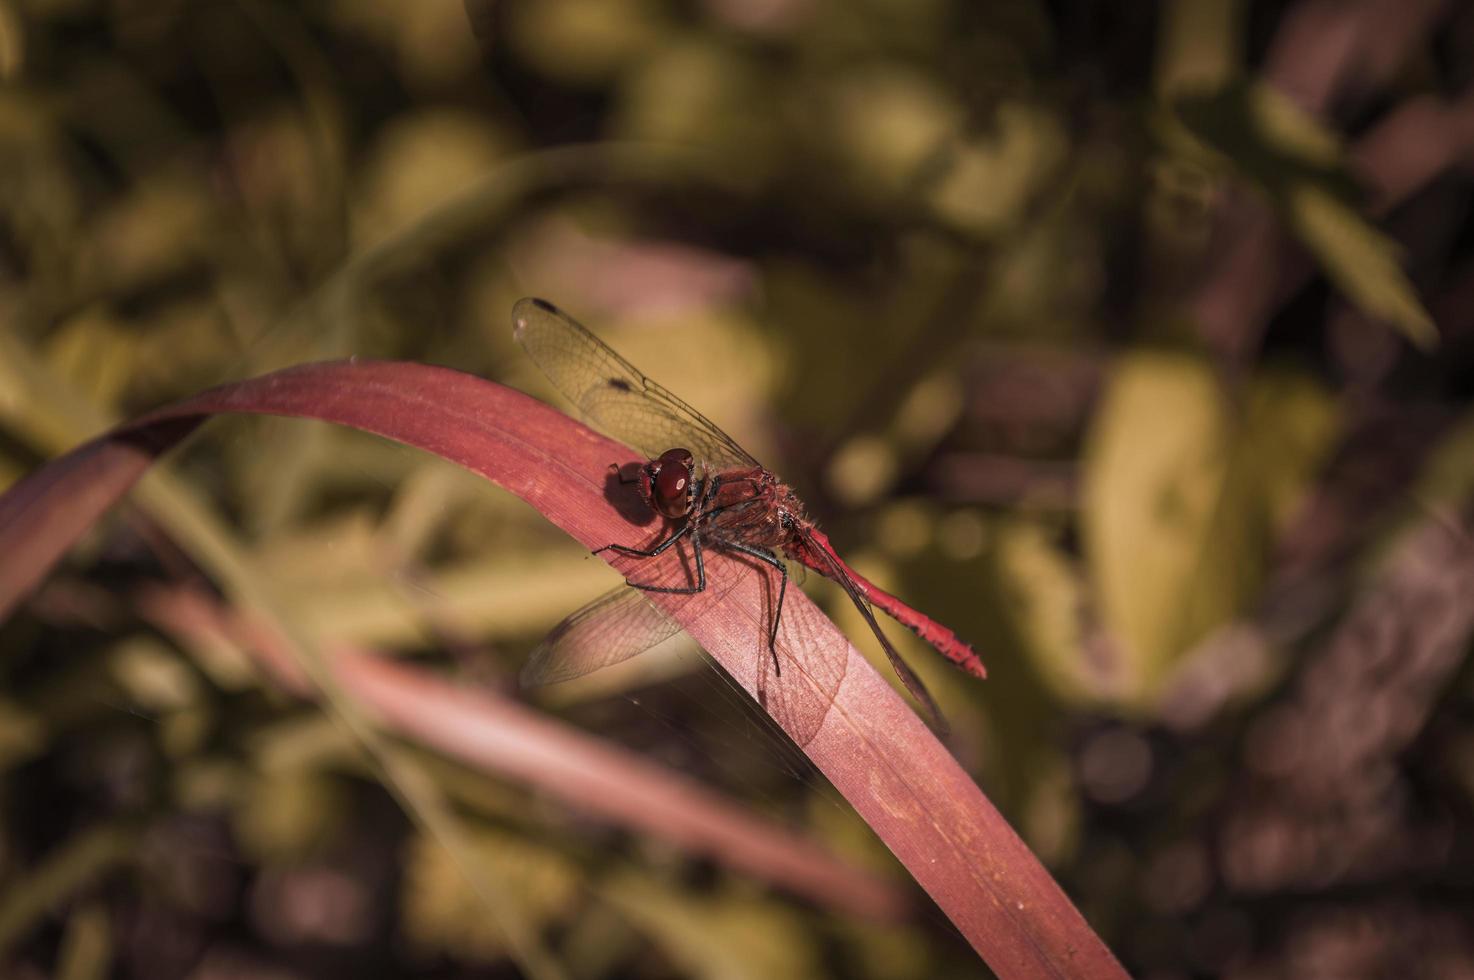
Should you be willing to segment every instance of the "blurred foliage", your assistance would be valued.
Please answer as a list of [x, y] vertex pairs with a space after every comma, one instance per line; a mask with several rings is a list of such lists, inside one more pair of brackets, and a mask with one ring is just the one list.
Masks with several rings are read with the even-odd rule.
[[1213, 628], [1227, 622], [1261, 590], [1270, 547], [1327, 452], [1334, 432], [1336, 405], [1311, 379], [1265, 371], [1241, 394], [1246, 403], [1236, 419], [1210, 370], [1198, 359], [1154, 353], [1122, 357], [1094, 418], [1084, 475], [1083, 500], [1084, 542], [1103, 622], [1118, 642], [1124, 660], [1116, 696], [1122, 703], [1154, 704], [1176, 658], [1187, 653]]
[[1175, 119], [1222, 154], [1223, 164], [1239, 171], [1272, 198], [1285, 215], [1286, 222], [1322, 264], [1328, 277], [1367, 313], [1404, 332], [1416, 344], [1427, 349], [1437, 344], [1436, 329], [1401, 268], [1399, 250], [1394, 241], [1367, 222], [1354, 201], [1356, 184], [1349, 171], [1346, 152], [1336, 135], [1266, 84], [1226, 88], [1209, 96], [1181, 100]]
[[[844, 7], [807, 0], [423, 0], [391, 2], [0, 0], [0, 487], [121, 418], [213, 384], [306, 360], [360, 355], [440, 362], [555, 398], [511, 340], [507, 311], [519, 295], [548, 295], [784, 473], [856, 567], [977, 643], [992, 676], [977, 684], [898, 637], [953, 724], [953, 749], [1137, 975], [1468, 975], [1474, 746], [1467, 632], [1457, 615], [1474, 489], [1474, 232], [1469, 223], [1474, 12], [1462, 5], [1363, 3], [874, 0]], [[443, 795], [462, 849], [404, 816], [404, 789], [315, 707], [278, 692], [227, 638], [168, 632], [143, 611], [144, 587], [197, 581], [204, 554], [230, 554], [243, 580], [269, 586], [304, 637], [389, 650], [500, 689], [544, 631], [616, 578], [523, 505], [461, 472], [358, 434], [295, 421], [216, 421], [83, 543], [0, 636], [0, 969], [8, 976], [448, 976], [535, 971], [467, 876], [496, 888], [572, 976], [964, 976], [986, 972], [940, 916], [866, 924], [569, 813], [525, 788], [415, 754], [408, 769]], [[725, 790], [741, 806], [800, 825], [857, 864], [900, 875], [880, 846], [756, 714], [677, 646], [585, 682], [528, 696], [551, 712]], [[805, 583], [870, 656], [879, 653], [836, 589]], [[1432, 567], [1415, 552], [1438, 526], [1463, 530]], [[1376, 762], [1336, 770], [1314, 753], [1338, 745]], [[1380, 651], [1375, 682], [1352, 683], [1346, 666]], [[1344, 798], [1304, 789], [1335, 770]], [[1445, 124], [1383, 131], [1434, 110]]]
[[[487, 917], [485, 907], [467, 886], [459, 868], [440, 843], [420, 837], [411, 841], [405, 860], [404, 923], [406, 934], [414, 944], [494, 962], [509, 954], [502, 931]], [[523, 837], [489, 831], [477, 835], [474, 844], [475, 857], [486, 864], [499, 886], [515, 893], [536, 922], [544, 923], [568, 909], [576, 897], [578, 879], [573, 864], [558, 855], [530, 845]]]

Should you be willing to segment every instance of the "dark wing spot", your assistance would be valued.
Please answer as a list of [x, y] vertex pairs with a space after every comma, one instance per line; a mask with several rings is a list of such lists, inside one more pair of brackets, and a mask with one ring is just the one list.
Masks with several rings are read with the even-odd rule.
[[632, 392], [632, 387], [627, 380], [620, 378], [610, 378], [607, 383], [609, 387], [626, 392]]
[[553, 304], [546, 300], [539, 298], [532, 298], [531, 301], [537, 307], [549, 313], [556, 314], [560, 314], [559, 309]]

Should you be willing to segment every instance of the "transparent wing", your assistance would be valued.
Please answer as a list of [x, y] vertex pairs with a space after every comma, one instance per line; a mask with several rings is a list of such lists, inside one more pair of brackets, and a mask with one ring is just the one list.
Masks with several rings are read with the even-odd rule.
[[631, 658], [680, 631], [679, 625], [650, 603], [638, 589], [621, 585], [574, 612], [554, 629], [531, 654], [519, 677], [523, 687], [540, 686], [570, 680]]
[[801, 749], [807, 747], [821, 728], [837, 696], [848, 668], [848, 647], [836, 650], [831, 640], [824, 637], [834, 627], [820, 608], [808, 601], [795, 601], [785, 605], [779, 627], [778, 648], [782, 662], [781, 673], [773, 673], [766, 648], [758, 652], [756, 662], [760, 673], [755, 684], [758, 700]]
[[513, 309], [514, 336], [537, 365], [588, 421], [609, 435], [631, 445], [651, 459], [672, 448], [686, 448], [714, 471], [758, 466], [757, 462], [712, 422], [656, 382], [652, 381], [571, 317], [544, 299], [524, 298]]

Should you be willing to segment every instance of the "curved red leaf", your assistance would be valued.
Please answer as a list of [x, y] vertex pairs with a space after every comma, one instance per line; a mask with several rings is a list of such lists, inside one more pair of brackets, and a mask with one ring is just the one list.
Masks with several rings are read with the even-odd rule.
[[[708, 558], [709, 590], [697, 595], [652, 597], [756, 698], [788, 707], [775, 715], [780, 724], [823, 716], [804, 749], [1000, 976], [1125, 976], [1118, 963], [1008, 824], [905, 703], [800, 592], [789, 597], [805, 627], [792, 641], [823, 647], [822, 661], [848, 665], [832, 706], [818, 701], [823, 687], [793, 670], [776, 679], [761, 669], [762, 580], [746, 566], [719, 553]], [[71, 543], [165, 450], [211, 413], [296, 415], [349, 425], [434, 452], [516, 493], [591, 550], [628, 535], [629, 525], [603, 491], [608, 467], [635, 454], [521, 393], [454, 370], [395, 362], [338, 362], [308, 365], [217, 388], [129, 423], [47, 465], [0, 497], [0, 552], [10, 557], [0, 568], [0, 615], [37, 583]], [[790, 648], [786, 654], [802, 663], [805, 651]]]

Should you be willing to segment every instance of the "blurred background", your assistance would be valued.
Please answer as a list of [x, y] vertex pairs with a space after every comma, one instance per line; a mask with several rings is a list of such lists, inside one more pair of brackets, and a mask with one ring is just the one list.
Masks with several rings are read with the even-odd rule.
[[[0, 0], [0, 487], [120, 420], [207, 387], [298, 362], [356, 356], [447, 364], [561, 402], [511, 339], [509, 308], [520, 295], [547, 296], [722, 426], [796, 487], [820, 524], [860, 570], [973, 641], [992, 672], [982, 683], [954, 671], [901, 629], [890, 630], [952, 721], [951, 748], [1132, 973], [1155, 977], [1474, 976], [1474, 537], [1474, 6], [1452, 2], [961, 0], [401, 0]], [[573, 685], [518, 693], [517, 668], [547, 629], [618, 578], [520, 501], [431, 456], [315, 422], [216, 420], [76, 549], [0, 633], [0, 967], [6, 977], [292, 978], [544, 976], [543, 957], [573, 977], [985, 977], [987, 970], [837, 794], [684, 640]], [[283, 689], [225, 632], [192, 625], [173, 600], [202, 595], [211, 548], [281, 594], [299, 630], [396, 657], [459, 686], [525, 702], [588, 742], [663, 766], [890, 895], [867, 912], [583, 811], [530, 780], [472, 766], [393, 730], [394, 766], [360, 745], [319, 700]], [[811, 577], [806, 587], [869, 656], [880, 652], [840, 593]], [[436, 821], [403, 802], [430, 793]]]

